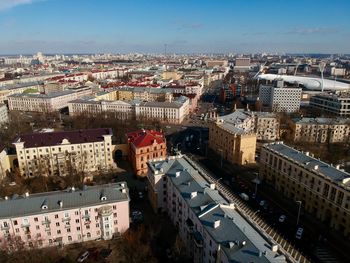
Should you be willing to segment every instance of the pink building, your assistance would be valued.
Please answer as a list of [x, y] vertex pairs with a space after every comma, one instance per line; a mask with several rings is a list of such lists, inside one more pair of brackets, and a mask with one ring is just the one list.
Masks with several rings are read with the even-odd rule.
[[127, 185], [124, 181], [118, 183], [93, 186], [85, 186], [82, 190], [72, 188], [68, 190], [51, 192], [20, 196], [14, 196], [0, 201], [0, 248], [10, 249], [14, 244], [27, 247], [44, 247], [57, 245], [61, 246], [73, 243], [99, 239], [111, 239], [114, 235], [118, 235], [126, 231], [129, 227], [129, 197]]

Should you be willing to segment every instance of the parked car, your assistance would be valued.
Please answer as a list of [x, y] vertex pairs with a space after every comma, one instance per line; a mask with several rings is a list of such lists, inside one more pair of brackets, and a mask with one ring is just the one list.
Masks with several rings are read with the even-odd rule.
[[302, 238], [303, 230], [304, 232], [303, 228], [299, 227], [297, 230], [295, 238], [296, 236], [297, 239], [301, 239]]
[[138, 197], [141, 199], [143, 199], [144, 195], [143, 196], [143, 192], [139, 191], [141, 192], [138, 192]]
[[259, 204], [260, 206], [264, 206], [266, 203], [266, 201], [265, 200], [261, 200]]
[[243, 193], [242, 193], [239, 195], [243, 200], [248, 201], [249, 201], [249, 196], [247, 194]]
[[90, 253], [87, 251], [86, 251], [80, 255], [77, 260], [77, 262], [83, 262], [88, 258]]
[[285, 215], [281, 215], [279, 218], [279, 222], [282, 223], [285, 221], [286, 217]]

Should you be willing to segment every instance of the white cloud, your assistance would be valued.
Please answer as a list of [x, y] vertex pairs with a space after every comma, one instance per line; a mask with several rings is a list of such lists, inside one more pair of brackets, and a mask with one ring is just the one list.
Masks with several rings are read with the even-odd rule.
[[20, 5], [28, 4], [32, 4], [32, 3], [40, 1], [41, 0], [0, 0], [0, 11], [13, 8]]

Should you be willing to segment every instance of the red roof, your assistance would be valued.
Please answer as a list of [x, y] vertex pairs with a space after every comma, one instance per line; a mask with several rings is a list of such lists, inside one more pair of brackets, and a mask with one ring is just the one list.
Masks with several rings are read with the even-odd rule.
[[165, 143], [165, 139], [163, 133], [153, 130], [139, 130], [137, 131], [131, 132], [126, 134], [127, 137], [129, 142], [131, 143], [137, 148], [145, 147], [150, 146], [155, 142], [159, 144]]
[[24, 143], [24, 147], [26, 148], [39, 147], [61, 145], [63, 139], [67, 139], [71, 144], [77, 144], [84, 143], [99, 142], [104, 141], [103, 135], [112, 135], [112, 130], [109, 128], [100, 128], [96, 129], [89, 129], [81, 130], [65, 131], [42, 133], [35, 133], [20, 135], [19, 140]]

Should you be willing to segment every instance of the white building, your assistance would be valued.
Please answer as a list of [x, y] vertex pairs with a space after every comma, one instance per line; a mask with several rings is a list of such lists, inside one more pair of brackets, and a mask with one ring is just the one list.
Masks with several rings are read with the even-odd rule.
[[178, 156], [160, 160], [149, 161], [148, 185], [149, 198], [155, 211], [160, 212], [166, 212], [169, 216], [171, 221], [178, 229], [181, 238], [185, 245], [186, 251], [194, 263], [210, 263], [219, 262], [223, 263], [236, 262], [286, 262], [286, 257], [277, 251], [277, 246], [270, 242], [249, 223], [236, 209], [234, 204], [227, 201], [218, 191], [215, 184], [211, 184], [206, 180], [207, 176], [191, 161], [185, 156]]
[[268, 106], [272, 111], [279, 112], [286, 112], [290, 113], [299, 111], [300, 107], [302, 89], [295, 87], [285, 87], [282, 81], [278, 81], [276, 86], [260, 85], [259, 90], [259, 99], [262, 104]]
[[6, 197], [0, 201], [0, 245], [2, 249], [6, 249], [10, 251], [22, 248], [31, 248], [35, 247], [40, 248], [51, 246], [61, 246], [99, 239], [108, 240], [125, 232], [129, 227], [129, 196], [127, 186], [125, 182], [120, 182], [106, 185], [86, 186], [82, 189], [76, 189], [73, 187], [64, 191], [57, 191], [34, 194], [27, 193], [22, 196], [15, 195], [11, 198]]
[[84, 88], [73, 90], [65, 90], [65, 91], [46, 94], [15, 94], [8, 97], [9, 109], [12, 110], [22, 111], [41, 112], [50, 112], [57, 111], [66, 107], [68, 107], [68, 102], [86, 96], [91, 95], [92, 92], [90, 87], [84, 87]]
[[0, 126], [5, 123], [8, 122], [8, 110], [6, 105], [4, 104], [0, 104]]
[[40, 133], [25, 134], [20, 136], [13, 144], [15, 145], [18, 159], [20, 173], [24, 176], [30, 177], [38, 175], [50, 176], [51, 175], [68, 176], [74, 173], [87, 177], [91, 175], [91, 172], [113, 169], [115, 165], [113, 158], [112, 139], [112, 129], [92, 129], [68, 131]]

